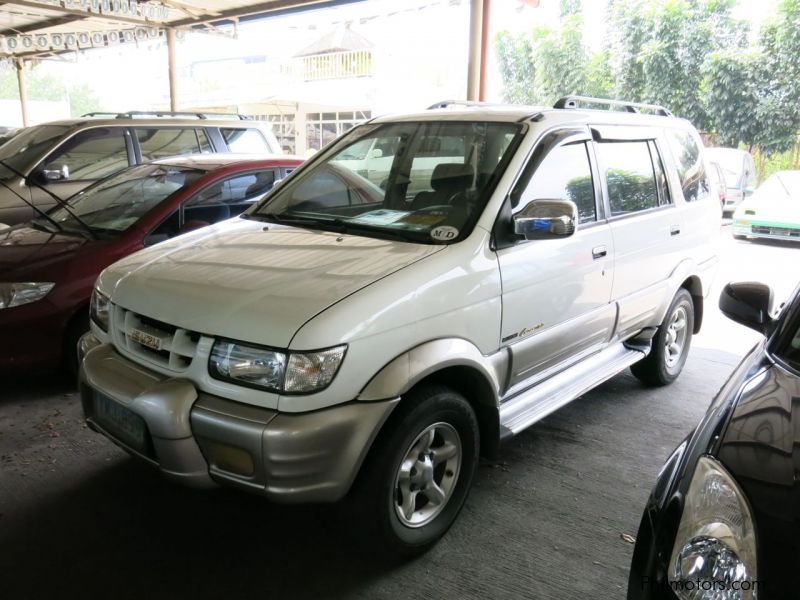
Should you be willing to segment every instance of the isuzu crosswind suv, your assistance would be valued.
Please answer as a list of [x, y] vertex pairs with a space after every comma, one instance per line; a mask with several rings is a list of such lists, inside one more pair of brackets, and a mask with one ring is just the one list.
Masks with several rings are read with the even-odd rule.
[[[91, 307], [92, 332], [81, 339], [81, 394], [88, 425], [177, 481], [195, 485], [226, 484], [281, 502], [335, 502], [348, 495], [360, 526], [380, 548], [407, 554], [425, 550], [446, 532], [463, 506], [481, 454], [495, 455], [501, 443], [625, 368], [650, 385], [667, 385], [681, 373], [693, 334], [698, 332], [714, 266], [720, 207], [706, 180], [701, 142], [694, 128], [661, 108], [602, 101], [616, 110], [583, 109], [584, 99], [567, 98], [552, 108], [451, 105], [414, 114], [377, 118], [348, 132], [286, 178], [262, 201], [240, 217], [139, 252], [108, 267], [98, 278]], [[395, 153], [383, 187], [349, 168], [350, 147], [374, 139]]]

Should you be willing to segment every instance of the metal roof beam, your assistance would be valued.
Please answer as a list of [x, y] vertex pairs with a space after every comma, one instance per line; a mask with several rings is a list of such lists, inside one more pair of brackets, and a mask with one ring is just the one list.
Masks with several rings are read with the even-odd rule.
[[235, 9], [223, 10], [216, 16], [183, 19], [170, 21], [167, 25], [171, 27], [198, 25], [205, 23], [217, 23], [234, 19], [305, 7], [312, 8], [316, 7], [320, 8], [330, 5], [336, 5], [363, 0], [273, 0], [253, 4]]
[[52, 27], [58, 26], [85, 19], [87, 16], [71, 15], [63, 15], [65, 16], [53, 17], [53, 18], [22, 25], [17, 28], [11, 28], [0, 31], [0, 35], [8, 35], [21, 34], [35, 32]]
[[79, 17], [83, 19], [92, 19], [101, 21], [109, 24], [118, 23], [128, 23], [140, 26], [165, 26], [166, 23], [159, 21], [150, 21], [133, 17], [116, 15], [110, 15], [57, 6], [49, 6], [40, 2], [25, 0], [13, 0], [11, 4], [30, 8], [56, 12], [62, 15], [70, 15]]

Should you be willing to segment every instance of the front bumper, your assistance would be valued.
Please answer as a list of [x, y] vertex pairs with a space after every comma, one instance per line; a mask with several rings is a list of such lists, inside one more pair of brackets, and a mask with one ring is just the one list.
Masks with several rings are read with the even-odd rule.
[[787, 224], [781, 223], [776, 224], [767, 222], [755, 222], [742, 219], [733, 221], [732, 230], [733, 235], [753, 238], [800, 242], [800, 224], [791, 223]]
[[[105, 435], [128, 452], [157, 467], [169, 478], [197, 487], [224, 484], [263, 494], [273, 500], [287, 502], [334, 502], [347, 493], [374, 438], [399, 399], [371, 402], [350, 402], [321, 410], [296, 414], [285, 413], [232, 401], [198, 391], [190, 381], [158, 374], [132, 362], [118, 354], [110, 345], [93, 343], [88, 333], [81, 341], [80, 391], [86, 420], [91, 428]], [[97, 418], [95, 399], [98, 393], [144, 419], [147, 431], [147, 447], [134, 448]]]

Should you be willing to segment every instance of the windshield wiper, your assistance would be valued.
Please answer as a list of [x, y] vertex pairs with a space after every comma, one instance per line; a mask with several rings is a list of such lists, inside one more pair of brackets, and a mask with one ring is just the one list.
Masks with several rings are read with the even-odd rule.
[[[4, 181], [0, 180], [0, 185], [1, 185], [10, 191], [44, 218], [56, 227], [57, 231], [63, 231], [63, 227], [45, 212], [40, 209], [33, 203], [29, 201], [21, 194], [15, 190]], [[1, 160], [0, 164], [2, 164]]]
[[254, 213], [247, 215], [247, 218], [260, 218], [264, 220], [286, 225], [305, 227], [312, 226], [342, 234], [351, 234], [355, 232], [368, 234], [373, 237], [408, 242], [413, 240], [405, 236], [402, 233], [374, 227], [368, 225], [356, 223], [339, 218], [317, 218], [293, 215], [289, 216], [268, 212], [269, 213]]
[[[58, 205], [62, 208], [78, 223], [86, 230], [92, 239], [98, 239], [98, 237], [91, 227], [82, 220], [72, 211], [67, 202], [51, 191], [37, 182], [31, 179], [9, 165], [5, 161], [0, 160], [1, 165], [22, 179], [28, 184], [32, 184], [43, 191], [55, 200]], [[16, 194], [21, 198], [30, 206], [57, 226], [61, 230], [65, 229], [51, 217], [33, 204], [24, 199], [20, 194]]]

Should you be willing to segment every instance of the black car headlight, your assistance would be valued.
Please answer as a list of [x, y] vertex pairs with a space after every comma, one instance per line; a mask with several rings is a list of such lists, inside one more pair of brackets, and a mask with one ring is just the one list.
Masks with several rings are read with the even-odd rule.
[[735, 481], [719, 462], [710, 457], [699, 458], [686, 498], [671, 557], [668, 574], [671, 587], [679, 598], [687, 600], [715, 599], [722, 600], [752, 600], [756, 598], [757, 563], [756, 542], [753, 519], [747, 500]]
[[10, 308], [38, 301], [45, 297], [55, 285], [53, 282], [26, 282], [4, 283], [0, 282], [0, 309]]
[[95, 288], [92, 293], [90, 301], [90, 316], [93, 322], [97, 325], [104, 331], [108, 332], [109, 320], [109, 316], [111, 304], [109, 297]]
[[288, 352], [244, 344], [227, 340], [216, 340], [209, 358], [209, 372], [212, 377], [230, 382], [280, 393], [309, 393], [323, 389], [331, 383], [344, 357], [346, 345], [310, 352]]

